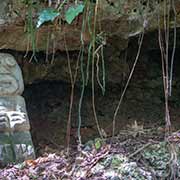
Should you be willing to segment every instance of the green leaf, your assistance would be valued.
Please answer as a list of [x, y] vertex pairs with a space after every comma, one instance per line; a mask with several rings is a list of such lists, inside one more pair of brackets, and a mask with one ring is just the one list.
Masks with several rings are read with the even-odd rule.
[[38, 28], [44, 23], [49, 21], [53, 21], [56, 17], [60, 15], [60, 13], [56, 10], [52, 8], [47, 8], [49, 9], [44, 9], [43, 11], [39, 13], [39, 15], [36, 27]]
[[70, 24], [71, 24], [74, 19], [81, 13], [83, 12], [84, 6], [83, 4], [80, 4], [75, 7], [71, 7], [73, 6], [69, 7], [70, 8], [66, 11], [65, 15], [65, 18], [69, 25]]
[[101, 148], [102, 144], [102, 140], [100, 138], [96, 138], [95, 141], [95, 146], [96, 150], [99, 150]]

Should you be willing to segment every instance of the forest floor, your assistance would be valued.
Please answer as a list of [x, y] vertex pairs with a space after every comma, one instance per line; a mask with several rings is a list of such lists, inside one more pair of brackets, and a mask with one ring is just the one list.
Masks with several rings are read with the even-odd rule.
[[113, 138], [107, 138], [103, 140], [98, 138], [89, 141], [81, 146], [71, 146], [68, 154], [66, 149], [62, 147], [56, 148], [51, 145], [46, 145], [41, 151], [43, 155], [34, 160], [28, 160], [22, 163], [13, 165], [9, 165], [3, 169], [0, 170], [0, 178], [6, 180], [15, 180], [13, 179], [24, 180], [35, 179], [40, 180], [45, 179], [50, 180], [54, 179], [71, 180], [135, 180], [140, 179], [138, 180], [171, 179], [180, 179], [180, 156], [179, 152], [180, 142], [180, 134], [178, 131], [164, 140], [164, 129], [159, 127], [157, 132], [156, 127], [152, 128], [146, 129], [136, 123], [133, 126], [127, 130], [121, 130], [117, 136]]

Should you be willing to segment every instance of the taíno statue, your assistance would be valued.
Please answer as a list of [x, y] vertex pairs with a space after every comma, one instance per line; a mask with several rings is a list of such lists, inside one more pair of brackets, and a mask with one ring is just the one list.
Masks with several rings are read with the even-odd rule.
[[35, 155], [32, 141], [30, 131], [30, 126], [26, 110], [26, 107], [24, 99], [21, 95], [24, 89], [24, 85], [21, 70], [17, 63], [12, 55], [4, 53], [0, 53], [0, 164], [6, 164], [12, 162], [22, 162], [23, 160], [35, 158]]

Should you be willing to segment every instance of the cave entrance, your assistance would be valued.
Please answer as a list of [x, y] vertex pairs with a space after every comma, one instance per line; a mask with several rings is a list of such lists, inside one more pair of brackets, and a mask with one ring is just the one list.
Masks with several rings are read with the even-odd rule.
[[[44, 61], [46, 55], [42, 52], [38, 54], [40, 61], [30, 63], [24, 59], [24, 52], [16, 52], [8, 50], [9, 53], [13, 54], [18, 61], [23, 71], [25, 82], [25, 90], [23, 95], [25, 98], [29, 117], [31, 124], [31, 130], [34, 143], [38, 153], [42, 154], [44, 150], [49, 150], [63, 148], [66, 140], [66, 130], [70, 100], [71, 86], [69, 82], [69, 77], [67, 64], [66, 53], [56, 52], [54, 62], [50, 65]], [[164, 124], [164, 98], [161, 67], [160, 53], [159, 49], [147, 49], [142, 51], [140, 58], [118, 114], [116, 122], [116, 135], [122, 130], [131, 130], [137, 121], [138, 127], [142, 130], [152, 128], [157, 132], [159, 127], [163, 132]], [[106, 49], [105, 57], [106, 67], [106, 92], [103, 97], [100, 88], [96, 88], [95, 94], [96, 110], [100, 126], [108, 138], [112, 133], [112, 123], [113, 115], [129, 73], [134, 61], [137, 47], [135, 49], [133, 41], [129, 44], [129, 52], [134, 49], [134, 53], [128, 53], [126, 61], [124, 59], [126, 52], [116, 53], [111, 49]], [[89, 85], [86, 89], [83, 101], [81, 117], [82, 116], [81, 132], [83, 143], [98, 136], [97, 127], [93, 116], [92, 105], [91, 86]], [[173, 128], [177, 129], [180, 128], [178, 124], [180, 115], [179, 111], [180, 105], [180, 91], [179, 93], [180, 83], [179, 72], [180, 64], [178, 60], [179, 54], [177, 53], [175, 58], [174, 71], [174, 77], [172, 95], [170, 98], [170, 111]], [[77, 136], [78, 120], [78, 109], [81, 90], [81, 80], [79, 75], [75, 88], [71, 124], [71, 144], [76, 146], [78, 138]], [[72, 67], [75, 67], [73, 59], [77, 58], [78, 52], [74, 52], [70, 54]], [[45, 71], [49, 72], [44, 76]], [[178, 52], [178, 47], [176, 51]]]

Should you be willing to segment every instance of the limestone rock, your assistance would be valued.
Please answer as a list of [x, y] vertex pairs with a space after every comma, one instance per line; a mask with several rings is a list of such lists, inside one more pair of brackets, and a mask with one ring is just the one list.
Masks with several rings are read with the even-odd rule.
[[27, 159], [36, 157], [35, 156], [33, 145], [30, 132], [29, 133], [30, 127], [29, 120], [27, 115], [25, 102], [23, 97], [20, 96], [24, 89], [22, 74], [20, 69], [18, 65], [13, 56], [9, 54], [1, 53], [0, 56], [0, 114], [0, 163], [5, 164], [11, 162], [20, 162]]
[[24, 98], [20, 96], [9, 96], [4, 97], [0, 97], [0, 132], [13, 131], [25, 131], [23, 130], [29, 131], [30, 127], [28, 118], [26, 110]]
[[[105, 35], [107, 40], [110, 41], [114, 36], [118, 36], [123, 41], [119, 42], [120, 46], [120, 50], [125, 49], [127, 45], [128, 38], [140, 34], [145, 27], [147, 33], [158, 29], [158, 15], [159, 13], [161, 23], [163, 20], [164, 14], [163, 10], [164, 6], [164, 2], [152, 1], [142, 0], [144, 1], [134, 0], [101, 0], [99, 5], [98, 14], [98, 24], [101, 24], [101, 28], [97, 28], [97, 32]], [[10, 1], [0, 0], [0, 30], [1, 34], [0, 41], [0, 49], [14, 49], [20, 51], [32, 50], [35, 48], [32, 44], [32, 33], [28, 33], [27, 28], [27, 20], [28, 12], [27, 5], [23, 4], [22, 1]], [[37, 51], [43, 51], [48, 49], [49, 52], [51, 52], [59, 50], [64, 51], [66, 50], [65, 43], [64, 39], [66, 39], [66, 44], [69, 50], [79, 50], [81, 46], [82, 18], [82, 14], [70, 25], [65, 22], [63, 15], [61, 16], [62, 23], [44, 25], [38, 29], [37, 28], [34, 37], [36, 40], [35, 45]], [[91, 35], [87, 27], [82, 34], [83, 39], [85, 44], [89, 43], [91, 39]], [[180, 24], [180, 18], [179, 14], [180, 10], [180, 0], [175, 0], [175, 4], [177, 16], [177, 28]], [[39, 11], [35, 8], [32, 13], [32, 17], [35, 24], [36, 22]], [[90, 24], [93, 28], [93, 20], [94, 4], [92, 3], [92, 8], [91, 12], [92, 18]], [[170, 26], [173, 28], [174, 20], [172, 15]], [[38, 9], [46, 8], [42, 2], [38, 7], [42, 7]], [[64, 8], [61, 13], [62, 13], [66, 10]]]
[[32, 142], [30, 133], [27, 131], [21, 132], [7, 133], [0, 133], [0, 163], [3, 164], [4, 164], [12, 162], [21, 162], [25, 160], [26, 159], [31, 159], [35, 157], [34, 152], [34, 150]]
[[11, 0], [0, 0], [0, 5], [1, 3], [0, 8], [0, 25], [2, 25], [6, 23], [7, 21], [8, 23], [9, 16], [10, 6]]
[[24, 86], [23, 82], [22, 75], [21, 71], [13, 56], [9, 54], [7, 54], [1, 53], [0, 56], [0, 96], [11, 95], [18, 95], [22, 94], [23, 90], [24, 90]]

